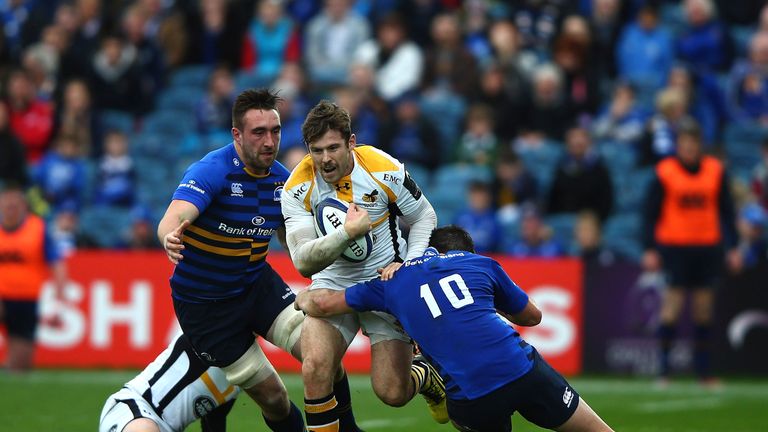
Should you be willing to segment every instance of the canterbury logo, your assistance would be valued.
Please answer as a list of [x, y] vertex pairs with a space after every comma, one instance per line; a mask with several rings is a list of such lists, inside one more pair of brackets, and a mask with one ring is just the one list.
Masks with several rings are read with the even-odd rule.
[[570, 405], [573, 399], [574, 395], [574, 393], [567, 387], [566, 386], [562, 399], [564, 403], [567, 407], [570, 407]]
[[342, 184], [338, 184], [335, 186], [336, 190], [337, 191], [341, 191], [342, 189], [346, 190], [350, 190], [351, 189], [351, 185], [347, 182], [346, 182]]
[[378, 190], [374, 189], [375, 190], [372, 190], [370, 194], [363, 194], [361, 199], [365, 202], [370, 203], [376, 202], [378, 194]]

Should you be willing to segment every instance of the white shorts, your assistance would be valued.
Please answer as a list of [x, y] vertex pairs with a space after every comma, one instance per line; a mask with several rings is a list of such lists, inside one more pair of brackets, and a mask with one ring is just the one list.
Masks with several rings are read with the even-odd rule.
[[99, 432], [120, 432], [125, 428], [128, 423], [137, 418], [147, 418], [154, 421], [162, 432], [181, 432], [179, 431], [174, 431], [158, 416], [148, 402], [135, 392], [126, 388], [124, 388], [109, 397], [104, 406], [100, 417]]
[[[409, 344], [411, 339], [396, 323], [396, 318], [388, 313], [374, 311], [372, 312], [362, 312], [340, 315], [332, 317], [320, 318], [328, 322], [340, 332], [345, 340], [347, 347], [351, 344], [359, 329], [370, 339], [370, 344], [373, 345], [379, 342], [390, 340], [399, 340]], [[357, 283], [355, 281], [339, 278], [334, 280], [326, 279], [314, 279], [308, 289], [328, 288], [335, 290], [342, 290]]]

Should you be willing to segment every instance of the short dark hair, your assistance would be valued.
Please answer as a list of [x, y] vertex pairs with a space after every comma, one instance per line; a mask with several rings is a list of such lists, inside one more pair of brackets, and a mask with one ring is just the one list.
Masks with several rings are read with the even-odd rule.
[[302, 136], [307, 147], [310, 143], [318, 141], [327, 131], [332, 130], [340, 132], [345, 142], [349, 142], [351, 135], [351, 121], [349, 113], [338, 105], [327, 100], [321, 100], [308, 114], [302, 126]]
[[265, 89], [249, 89], [242, 92], [236, 99], [233, 105], [232, 112], [232, 123], [234, 128], [242, 129], [243, 125], [243, 117], [250, 109], [267, 110], [276, 110], [278, 103], [282, 100], [276, 92], [263, 88]]
[[456, 225], [450, 225], [442, 227], [436, 228], [432, 231], [429, 241], [429, 246], [436, 248], [441, 254], [452, 250], [460, 250], [475, 253], [474, 243], [472, 238], [468, 232], [462, 228]]
[[697, 140], [701, 140], [702, 136], [702, 132], [698, 122], [694, 119], [688, 116], [682, 118], [678, 124], [676, 130], [678, 136], [685, 135], [691, 136]]

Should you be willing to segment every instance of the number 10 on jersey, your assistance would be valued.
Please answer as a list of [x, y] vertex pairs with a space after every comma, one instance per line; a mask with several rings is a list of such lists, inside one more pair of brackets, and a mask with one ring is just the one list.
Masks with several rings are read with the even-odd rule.
[[[474, 300], [463, 278], [458, 274], [453, 274], [440, 279], [438, 282], [444, 294], [454, 309], [459, 309], [474, 302]], [[420, 296], [425, 302], [431, 313], [434, 319], [441, 316], [442, 312], [439, 307], [430, 287], [428, 283], [420, 286]], [[458, 288], [461, 298], [456, 293], [454, 286]]]

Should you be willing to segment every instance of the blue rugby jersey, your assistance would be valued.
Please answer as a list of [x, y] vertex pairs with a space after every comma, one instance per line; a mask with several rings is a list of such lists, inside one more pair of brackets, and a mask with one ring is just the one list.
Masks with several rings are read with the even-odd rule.
[[173, 199], [189, 201], [199, 209], [201, 215], [185, 230], [183, 242], [185, 247], [182, 253], [184, 257], [176, 267], [170, 281], [173, 296], [182, 301], [201, 302], [232, 297], [240, 294], [254, 285], [264, 266], [270, 240], [276, 229], [283, 225], [280, 202], [283, 186], [290, 172], [278, 162], [274, 163], [268, 175], [259, 176], [249, 172], [235, 150], [234, 144], [230, 144], [214, 151], [189, 167], [174, 194]]
[[483, 396], [524, 375], [532, 368], [533, 348], [524, 341], [516, 330], [496, 314], [497, 309], [512, 314], [520, 312], [528, 304], [528, 296], [510, 279], [497, 262], [489, 258], [462, 251], [453, 251], [440, 256], [434, 248], [427, 248], [424, 256], [405, 262], [392, 279], [384, 283], [379, 279], [355, 285], [347, 289], [345, 296], [348, 305], [358, 311], [376, 310], [388, 312], [398, 319], [407, 333], [418, 343], [422, 352], [438, 370], [445, 381], [448, 397], [455, 400], [474, 399]]

